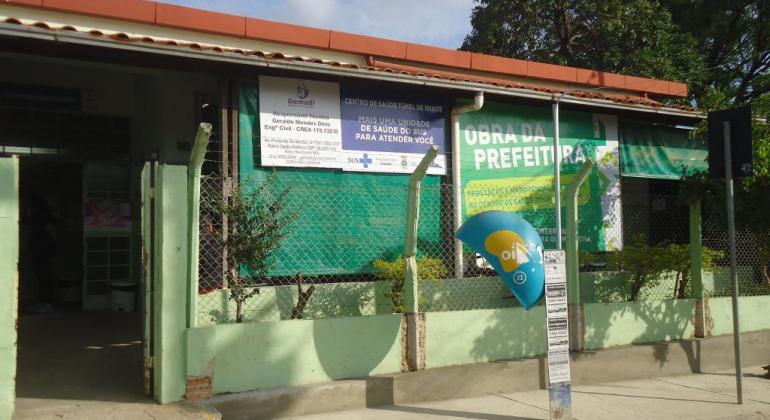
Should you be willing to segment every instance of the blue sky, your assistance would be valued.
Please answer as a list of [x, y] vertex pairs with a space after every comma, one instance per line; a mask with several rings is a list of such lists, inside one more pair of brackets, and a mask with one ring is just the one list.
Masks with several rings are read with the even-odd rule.
[[470, 15], [474, 0], [218, 0], [160, 0], [164, 2], [283, 22], [368, 35], [453, 49], [458, 48], [470, 30]]

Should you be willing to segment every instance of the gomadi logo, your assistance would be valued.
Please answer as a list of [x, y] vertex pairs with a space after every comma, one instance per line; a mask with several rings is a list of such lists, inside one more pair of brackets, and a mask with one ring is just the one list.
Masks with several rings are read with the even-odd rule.
[[307, 99], [309, 94], [309, 90], [306, 85], [301, 83], [297, 86], [296, 90], [297, 94], [296, 97], [289, 97], [287, 100], [289, 106], [296, 107], [306, 107], [310, 108], [314, 107], [315, 99]]

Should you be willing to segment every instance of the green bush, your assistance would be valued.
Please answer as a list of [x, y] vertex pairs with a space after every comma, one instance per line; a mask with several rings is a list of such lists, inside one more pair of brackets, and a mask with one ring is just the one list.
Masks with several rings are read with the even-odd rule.
[[[610, 269], [627, 271], [631, 273], [628, 285], [629, 292], [628, 297], [630, 301], [637, 301], [643, 288], [655, 288], [667, 272], [675, 274], [675, 285], [673, 298], [683, 299], [689, 297], [691, 288], [690, 275], [692, 264], [689, 245], [666, 243], [654, 245], [649, 245], [646, 236], [638, 235], [624, 245], [623, 249], [608, 254], [607, 262]], [[715, 260], [724, 258], [724, 253], [703, 246], [703, 269], [713, 268]]]
[[[399, 256], [396, 260], [392, 261], [377, 259], [373, 263], [376, 273], [376, 277], [380, 280], [388, 281], [392, 284], [390, 290], [385, 292], [385, 296], [392, 300], [395, 313], [403, 313], [405, 310], [402, 293], [404, 285], [405, 269], [405, 261], [403, 256]], [[429, 281], [435, 284], [440, 284], [447, 275], [448, 271], [440, 259], [425, 257], [421, 257], [416, 259], [418, 281]], [[417, 299], [422, 304], [423, 298], [421, 294]]]

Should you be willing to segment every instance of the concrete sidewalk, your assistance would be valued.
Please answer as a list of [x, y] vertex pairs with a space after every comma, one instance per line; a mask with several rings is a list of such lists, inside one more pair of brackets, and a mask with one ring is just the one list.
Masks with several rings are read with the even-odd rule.
[[[744, 369], [744, 405], [736, 404], [735, 377], [731, 371], [725, 371], [673, 377], [667, 377], [574, 387], [572, 395], [572, 418], [585, 420], [616, 419], [770, 419], [770, 380], [763, 377], [764, 371], [758, 367]], [[404, 404], [330, 413], [292, 417], [287, 418], [308, 420], [313, 419], [496, 419], [548, 419], [548, 391], [539, 390], [465, 399], [456, 399], [426, 403]]]

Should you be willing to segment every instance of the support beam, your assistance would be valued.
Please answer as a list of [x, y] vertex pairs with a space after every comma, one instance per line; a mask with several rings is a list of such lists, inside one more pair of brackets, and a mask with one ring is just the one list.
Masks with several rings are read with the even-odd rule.
[[423, 333], [424, 317], [419, 312], [419, 283], [416, 258], [418, 235], [421, 181], [425, 176], [428, 168], [438, 154], [438, 146], [432, 146], [428, 151], [410, 177], [408, 189], [408, 202], [406, 228], [404, 249], [405, 273], [402, 295], [405, 308], [407, 327], [407, 358], [410, 371], [425, 369], [425, 358]]
[[187, 327], [191, 328], [197, 326], [197, 298], [199, 279], [199, 233], [200, 203], [200, 184], [201, 170], [212, 130], [211, 123], [201, 123], [196, 134], [189, 164], [187, 169], [188, 175], [187, 185], [188, 199], [187, 203], [188, 209], [189, 230], [188, 259], [189, 263], [188, 284]]
[[702, 338], [709, 336], [707, 322], [707, 303], [705, 300], [705, 296], [703, 284], [703, 253], [701, 223], [701, 201], [698, 199], [691, 199], [689, 206], [689, 248], [691, 264], [691, 298], [695, 300], [695, 308], [694, 331], [695, 337]]
[[578, 172], [568, 189], [567, 224], [567, 279], [568, 283], [567, 287], [570, 324], [569, 328], [571, 349], [581, 351], [584, 347], [584, 333], [583, 308], [580, 300], [579, 277], [578, 209], [578, 198], [580, 187], [587, 178], [595, 163], [592, 159], [588, 159]]

